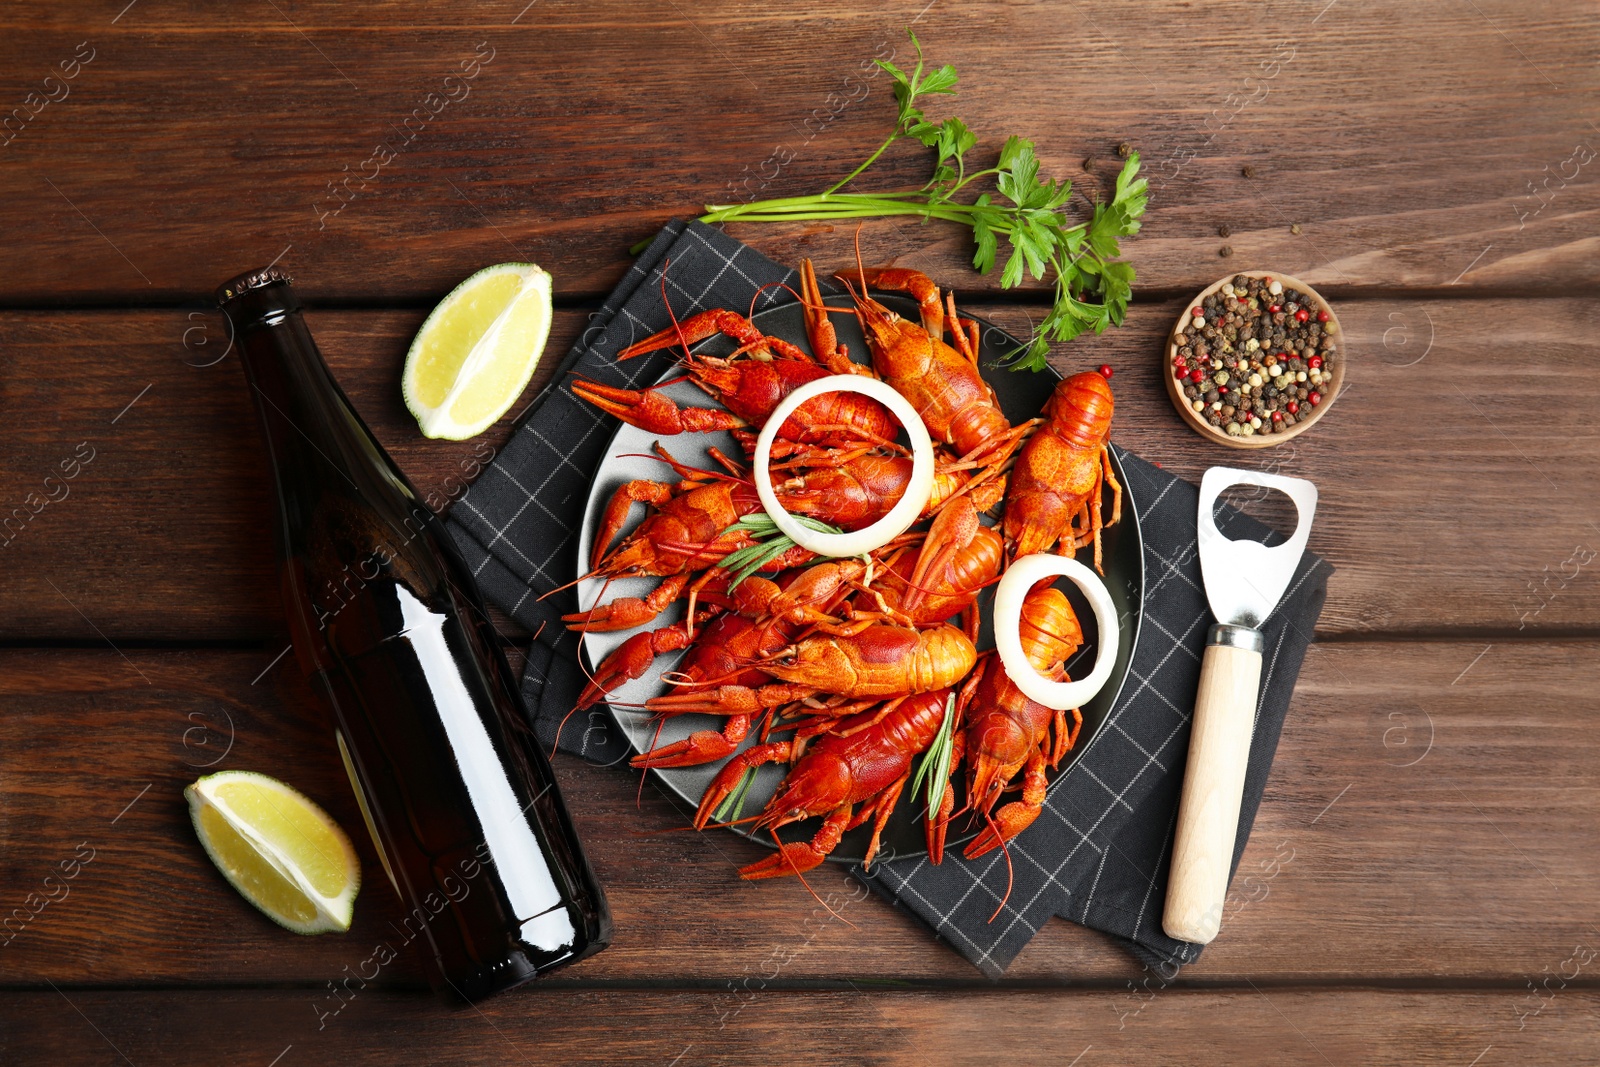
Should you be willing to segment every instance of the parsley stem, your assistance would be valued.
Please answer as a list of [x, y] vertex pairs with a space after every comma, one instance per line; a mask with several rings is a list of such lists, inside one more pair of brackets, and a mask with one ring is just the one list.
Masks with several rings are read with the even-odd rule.
[[[894, 216], [915, 216], [970, 224], [971, 218], [980, 212], [974, 206], [943, 201], [936, 203], [903, 199], [922, 195], [918, 193], [891, 193], [887, 194], [826, 194], [759, 201], [735, 205], [707, 205], [708, 212], [698, 219], [706, 223], [738, 221], [772, 223]], [[989, 211], [998, 217], [991, 227], [997, 233], [1009, 236], [1016, 228], [1012, 210], [990, 205]], [[1064, 234], [1085, 231], [1087, 224], [1061, 228]]]
[[917, 201], [925, 196], [922, 190], [863, 194], [853, 193], [828, 193], [753, 201], [735, 204], [705, 204], [706, 211], [719, 216], [733, 217], [753, 211], [779, 211], [791, 208], [833, 204], [845, 205], [886, 200], [901, 201]]
[[867, 159], [847, 176], [820, 194], [825, 197], [835, 193], [866, 170], [902, 135], [897, 128]]

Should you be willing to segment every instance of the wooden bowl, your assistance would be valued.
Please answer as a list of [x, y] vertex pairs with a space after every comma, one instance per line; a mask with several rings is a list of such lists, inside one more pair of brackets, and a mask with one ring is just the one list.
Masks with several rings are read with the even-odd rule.
[[[1319, 422], [1333, 405], [1342, 390], [1348, 356], [1344, 340], [1345, 335], [1331, 306], [1312, 287], [1284, 273], [1265, 271], [1235, 271], [1204, 289], [1185, 306], [1185, 310], [1169, 334], [1162, 371], [1173, 404], [1187, 424], [1203, 436], [1226, 447], [1242, 449], [1257, 449], [1271, 447], [1296, 437]], [[1191, 402], [1182, 394], [1182, 383], [1173, 376], [1172, 364], [1179, 348], [1174, 338], [1190, 321], [1190, 310], [1241, 275], [1252, 278], [1277, 280], [1286, 288], [1292, 288], [1309, 295], [1318, 311], [1326, 312], [1339, 346], [1330, 379], [1319, 389], [1323, 396], [1322, 402], [1314, 407], [1311, 415], [1284, 432], [1246, 437], [1229, 435], [1220, 428], [1212, 426], [1192, 408]]]

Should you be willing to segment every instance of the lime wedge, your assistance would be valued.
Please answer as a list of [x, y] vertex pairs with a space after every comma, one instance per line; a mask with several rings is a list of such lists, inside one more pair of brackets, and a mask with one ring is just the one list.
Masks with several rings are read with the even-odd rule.
[[545, 345], [552, 319], [551, 276], [534, 264], [506, 263], [482, 269], [461, 283], [429, 314], [410, 347], [402, 377], [402, 391], [407, 405], [426, 437], [456, 440], [471, 438], [487, 429], [514, 404], [529, 382]]
[[293, 788], [271, 777], [247, 771], [225, 771], [202, 778], [184, 789], [195, 830], [209, 857], [234, 888], [267, 916], [292, 931], [305, 934], [348, 930], [360, 879], [360, 861], [346, 834], [321, 808]]

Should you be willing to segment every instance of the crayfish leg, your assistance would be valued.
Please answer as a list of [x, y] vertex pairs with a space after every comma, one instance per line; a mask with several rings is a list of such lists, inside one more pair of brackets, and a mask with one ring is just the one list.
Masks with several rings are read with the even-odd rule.
[[[863, 815], [871, 814], [872, 830], [862, 863], [863, 869], [869, 870], [880, 848], [881, 833], [898, 801], [901, 794], [909, 779], [909, 772], [884, 790], [870, 807], [863, 811]], [[858, 822], [866, 820], [858, 818]]]
[[1120, 522], [1122, 505], [1122, 488], [1116, 478], [1112, 464], [1109, 446], [1102, 446], [1102, 475], [1104, 484], [1108, 484], [1113, 492], [1113, 513], [1110, 522], [1104, 525], [1114, 525]]
[[976, 321], [961, 319], [957, 314], [953, 291], [945, 295], [948, 318], [954, 349], [975, 367], [978, 365], [978, 331]]
[[1048, 762], [1051, 768], [1055, 769], [1075, 745], [1083, 721], [1080, 709], [1074, 708], [1070, 713], [1073, 719], [1072, 725], [1068, 727], [1067, 720], [1068, 711], [1056, 711], [1053, 720], [1053, 728], [1052, 745]]

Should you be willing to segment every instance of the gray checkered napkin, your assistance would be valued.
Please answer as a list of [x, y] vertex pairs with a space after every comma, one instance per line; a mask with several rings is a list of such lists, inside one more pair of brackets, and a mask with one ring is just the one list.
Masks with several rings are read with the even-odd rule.
[[[880, 893], [920, 916], [941, 938], [986, 973], [997, 978], [1049, 917], [1055, 914], [1113, 935], [1146, 963], [1172, 965], [1195, 961], [1202, 947], [1168, 938], [1159, 927], [1170, 843], [1209, 611], [1203, 594], [1196, 550], [1196, 488], [1119, 449], [1144, 536], [1145, 582], [1142, 630], [1122, 693], [1100, 735], [1051, 792], [1042, 815], [1010, 848], [1014, 885], [999, 915], [990, 921], [1006, 890], [1007, 866], [999, 851], [972, 862], [950, 853], [937, 868], [918, 858], [881, 863], [861, 877]], [[661, 278], [679, 317], [710, 307], [748, 308], [759, 287], [796, 276], [742, 243], [698, 223], [674, 222], [665, 228], [602, 306], [505, 448], [450, 511], [448, 524], [488, 598], [530, 629], [544, 628], [530, 649], [522, 689], [538, 736], [549, 745], [585, 682], [575, 658], [575, 638], [560, 625], [558, 615], [577, 609], [570, 592], [539, 601], [539, 595], [574, 578], [576, 540], [592, 478], [615, 424], [567, 389], [572, 370], [598, 381], [633, 387], [656, 380], [673, 359], [668, 352], [618, 365], [619, 349], [668, 325]], [[1332, 567], [1308, 552], [1266, 629], [1267, 650], [1234, 862], [1243, 850], [1262, 795], [1301, 662], [1322, 605]], [[608, 715], [572, 716], [558, 747], [598, 763], [618, 764], [629, 750]], [[1228, 510], [1218, 523], [1231, 536], [1272, 537], [1271, 532], [1248, 516]], [[791, 298], [776, 286], [755, 297], [757, 310]]]

